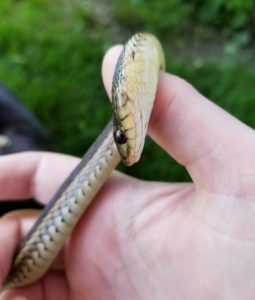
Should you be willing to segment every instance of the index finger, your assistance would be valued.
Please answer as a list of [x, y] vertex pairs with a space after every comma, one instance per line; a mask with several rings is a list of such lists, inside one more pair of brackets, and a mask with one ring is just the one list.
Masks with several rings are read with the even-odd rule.
[[0, 157], [0, 199], [26, 199], [32, 197], [44, 203], [48, 201], [67, 176], [79, 162], [79, 159], [71, 156], [45, 152], [22, 152], [24, 153], [13, 154]]

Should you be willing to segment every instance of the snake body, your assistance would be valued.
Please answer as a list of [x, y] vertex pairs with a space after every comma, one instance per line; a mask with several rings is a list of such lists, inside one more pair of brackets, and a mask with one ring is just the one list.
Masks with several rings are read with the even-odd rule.
[[149, 119], [156, 91], [159, 69], [164, 67], [164, 55], [160, 44], [154, 36], [146, 33], [137, 33], [126, 44], [119, 58], [115, 69], [112, 86], [112, 96], [113, 118], [109, 123], [78, 165], [65, 181], [46, 207], [26, 237], [21, 243], [16, 252], [10, 272], [3, 284], [3, 288], [15, 288], [29, 284], [42, 277], [47, 271], [63, 246], [66, 238], [70, 233], [96, 194], [122, 158], [126, 165], [130, 165], [139, 160], [143, 147]]

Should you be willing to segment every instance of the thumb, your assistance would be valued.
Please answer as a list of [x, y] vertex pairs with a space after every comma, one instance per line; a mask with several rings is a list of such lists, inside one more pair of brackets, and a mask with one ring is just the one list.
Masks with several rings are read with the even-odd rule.
[[[203, 96], [186, 81], [176, 76], [161, 72], [159, 78], [158, 87], [154, 106], [149, 125], [149, 133], [151, 137], [173, 157], [181, 164], [185, 166], [189, 172], [195, 184], [200, 187], [212, 191], [238, 193], [240, 189], [245, 190], [247, 183], [250, 187], [250, 182], [240, 180], [242, 173], [246, 175], [249, 169], [252, 161], [254, 164], [255, 150], [255, 142], [254, 131], [239, 121]], [[104, 58], [102, 69], [103, 79], [107, 91], [110, 96], [111, 84], [114, 70], [116, 62], [122, 48], [121, 46], [115, 46], [108, 51]]]

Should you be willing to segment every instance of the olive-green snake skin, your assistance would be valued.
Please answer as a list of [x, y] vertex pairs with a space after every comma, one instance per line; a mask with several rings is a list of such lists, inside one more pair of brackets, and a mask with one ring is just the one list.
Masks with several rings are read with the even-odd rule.
[[120, 55], [115, 69], [112, 86], [112, 96], [113, 118], [106, 127], [75, 169], [69, 176], [43, 211], [26, 238], [22, 241], [17, 250], [10, 272], [3, 284], [3, 288], [14, 288], [30, 284], [43, 276], [47, 271], [63, 246], [64, 242], [92, 200], [121, 159], [127, 165], [131, 165], [139, 160], [143, 147], [157, 86], [159, 70], [164, 68], [164, 55], [160, 43], [153, 35], [145, 33], [137, 33], [128, 41]]

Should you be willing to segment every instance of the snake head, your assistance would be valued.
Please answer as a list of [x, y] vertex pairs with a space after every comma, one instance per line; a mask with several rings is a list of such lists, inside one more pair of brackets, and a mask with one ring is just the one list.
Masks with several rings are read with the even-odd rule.
[[114, 139], [120, 155], [124, 164], [129, 166], [137, 162], [140, 158], [143, 148], [150, 116], [154, 101], [158, 79], [159, 69], [164, 67], [164, 58], [163, 51], [159, 42], [154, 36], [146, 33], [137, 33], [125, 45], [120, 55], [115, 68], [112, 85], [112, 101], [113, 115]]
[[[145, 118], [146, 113], [146, 109], [144, 109], [143, 105], [139, 105], [140, 91], [133, 92], [132, 89], [140, 88], [139, 84], [137, 87], [131, 83], [125, 85], [126, 81], [119, 82], [123, 76], [115, 76], [113, 85], [112, 96], [113, 118], [113, 135], [117, 148], [122, 160], [125, 165], [130, 166], [137, 162], [140, 158], [143, 148], [147, 130], [148, 123], [148, 119]], [[136, 93], [136, 97], [132, 96]]]

